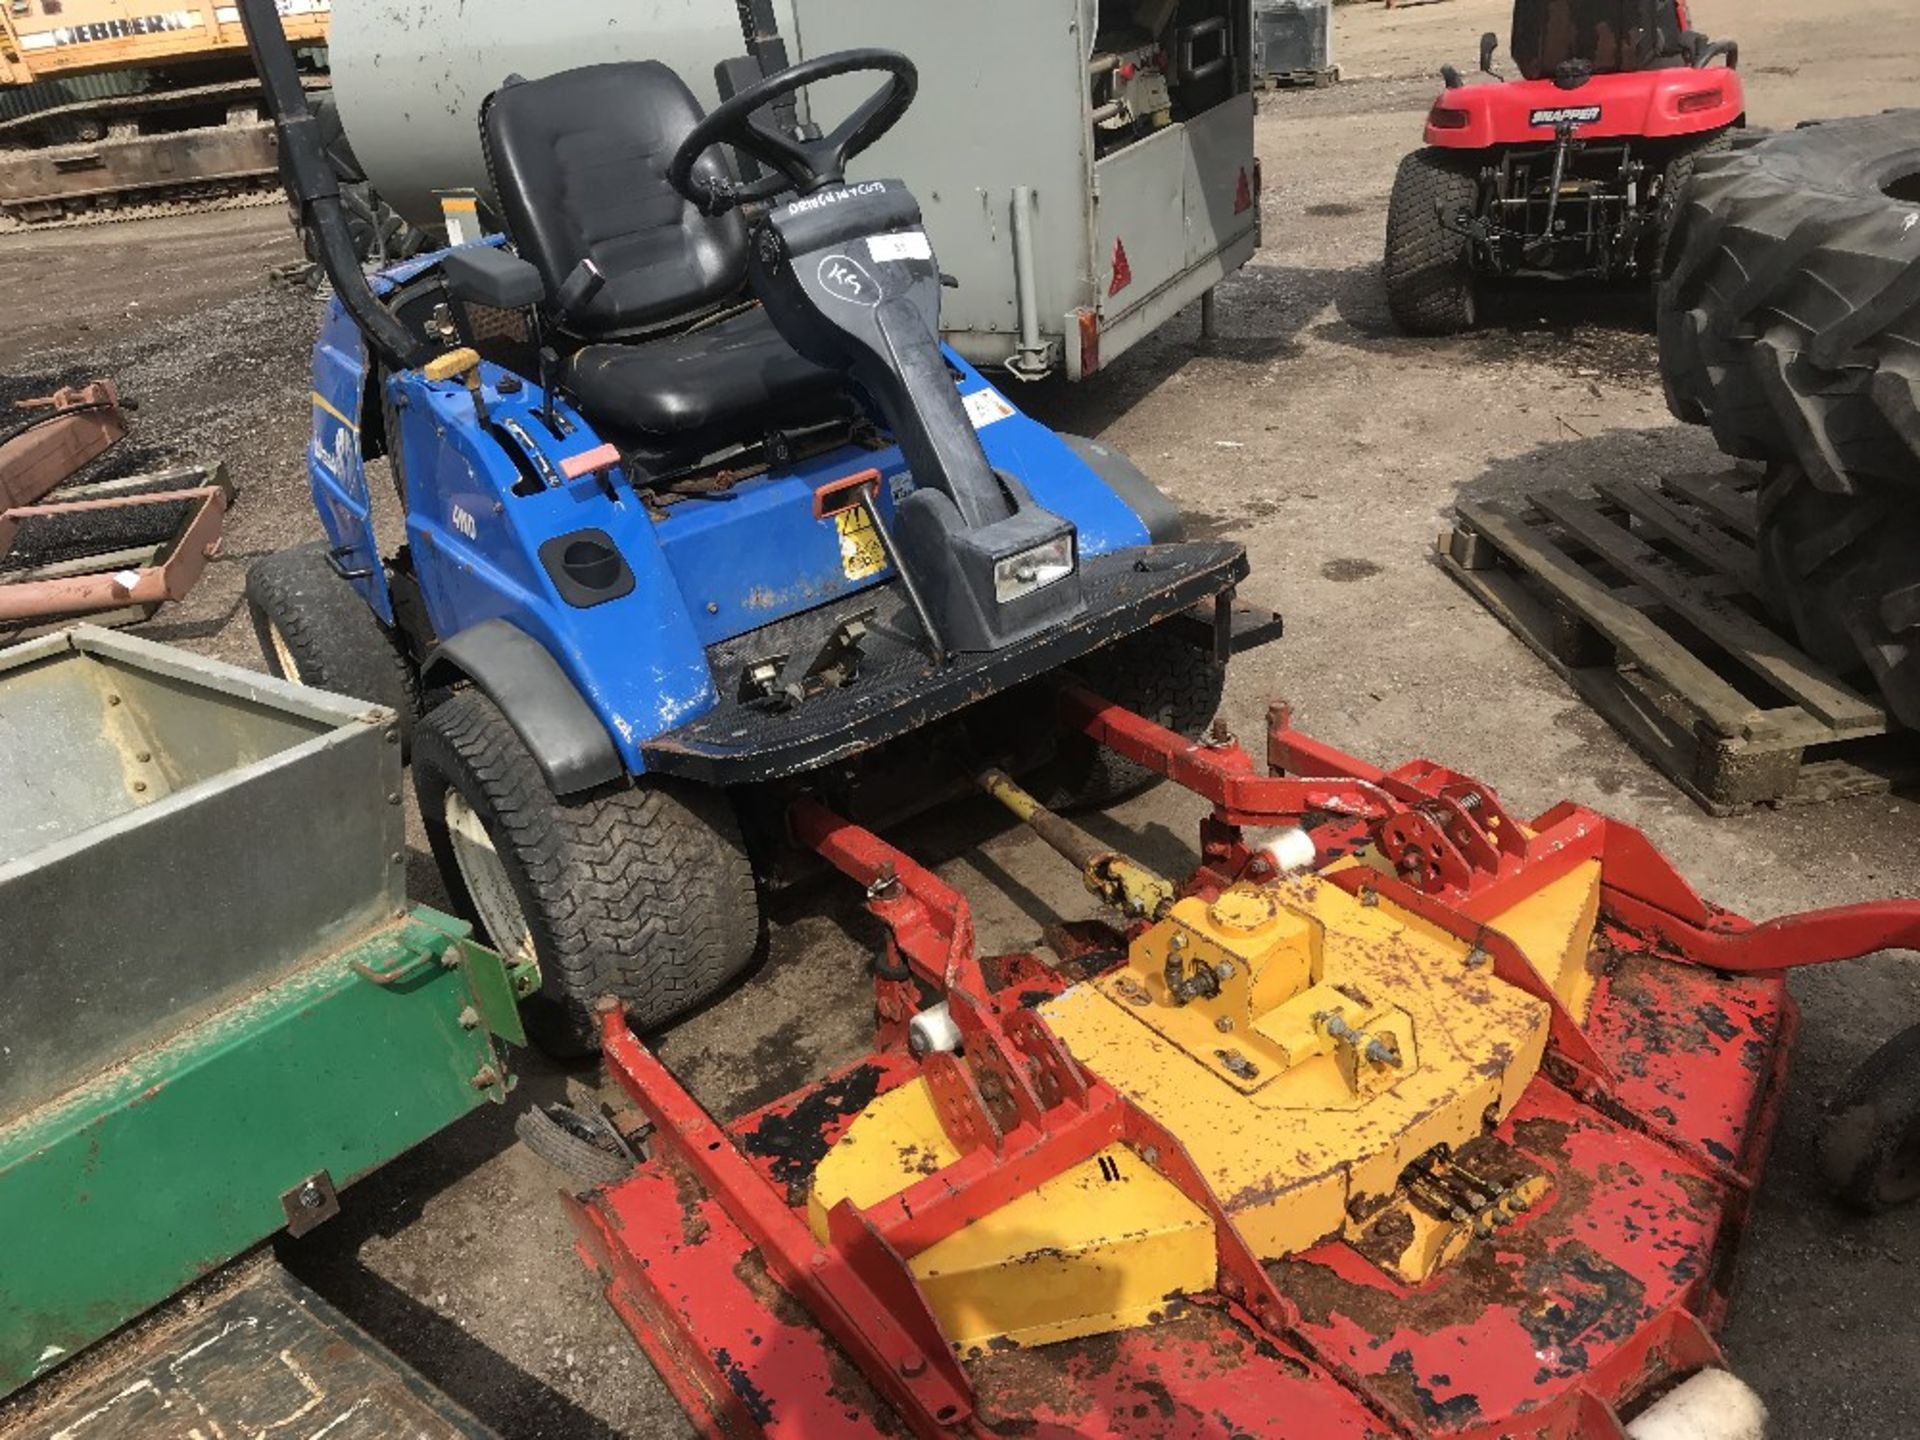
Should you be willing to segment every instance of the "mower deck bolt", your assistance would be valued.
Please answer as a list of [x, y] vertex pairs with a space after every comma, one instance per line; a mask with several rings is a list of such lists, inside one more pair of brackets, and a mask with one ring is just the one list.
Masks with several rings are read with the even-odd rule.
[[1234, 1020], [1228, 1016], [1221, 1016], [1216, 1020], [1215, 1025], [1216, 1030], [1222, 1033], [1230, 1033], [1234, 1028]]
[[917, 1356], [910, 1356], [900, 1361], [898, 1368], [901, 1375], [906, 1378], [911, 1379], [916, 1378], [925, 1373], [927, 1367], [924, 1358]]
[[474, 1089], [491, 1089], [500, 1083], [500, 1076], [495, 1067], [488, 1065], [480, 1068], [470, 1080]]

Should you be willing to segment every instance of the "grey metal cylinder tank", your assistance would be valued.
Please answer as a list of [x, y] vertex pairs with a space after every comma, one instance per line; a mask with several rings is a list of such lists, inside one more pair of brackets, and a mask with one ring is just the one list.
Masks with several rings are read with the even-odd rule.
[[[477, 129], [480, 104], [510, 73], [535, 78], [582, 65], [624, 60], [658, 59], [676, 70], [708, 107], [717, 97], [713, 66], [746, 50], [734, 0], [504, 0], [347, 0], [332, 9], [331, 60], [333, 84], [349, 139], [369, 178], [392, 205], [416, 224], [435, 225], [441, 220], [437, 191], [488, 188]], [[775, 16], [783, 34], [793, 36], [791, 0], [774, 0]]]

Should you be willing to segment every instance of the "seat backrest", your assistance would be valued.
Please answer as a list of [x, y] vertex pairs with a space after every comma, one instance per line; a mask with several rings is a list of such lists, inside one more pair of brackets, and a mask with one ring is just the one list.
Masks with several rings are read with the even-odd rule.
[[1589, 63], [1594, 73], [1615, 73], [1656, 68], [1667, 54], [1677, 54], [1678, 26], [1676, 0], [1516, 0], [1509, 50], [1521, 74], [1528, 80], [1551, 78], [1562, 64], [1577, 60]]
[[[688, 88], [671, 69], [652, 61], [598, 65], [505, 85], [484, 104], [480, 123], [488, 167], [510, 239], [520, 254], [542, 272], [550, 302], [581, 261], [591, 259], [607, 278], [599, 294], [578, 313], [557, 316], [565, 328], [585, 339], [659, 326], [699, 312], [730, 296], [744, 285], [747, 255], [745, 226], [737, 211], [716, 219], [705, 216], [668, 184], [665, 175], [676, 150], [704, 113]], [[701, 159], [695, 173], [710, 180], [726, 174], [716, 153]]]

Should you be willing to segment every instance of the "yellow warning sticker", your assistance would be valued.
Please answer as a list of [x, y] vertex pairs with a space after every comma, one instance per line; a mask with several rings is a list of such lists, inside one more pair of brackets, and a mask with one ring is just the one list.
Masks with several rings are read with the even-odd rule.
[[878, 534], [864, 507], [857, 506], [841, 511], [833, 517], [839, 535], [843, 573], [848, 580], [857, 581], [872, 577], [885, 569], [887, 564], [886, 554]]

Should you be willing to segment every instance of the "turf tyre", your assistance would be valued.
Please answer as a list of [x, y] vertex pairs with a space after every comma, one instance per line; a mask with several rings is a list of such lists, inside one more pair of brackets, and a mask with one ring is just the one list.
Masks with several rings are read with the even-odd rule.
[[[1207, 652], [1166, 629], [1152, 628], [1128, 637], [1075, 663], [1069, 675], [1096, 693], [1189, 738], [1200, 738], [1217, 715], [1224, 690], [1226, 667]], [[1161, 777], [1078, 734], [1062, 735], [1052, 758], [1027, 780], [1030, 788], [1049, 808], [1068, 813], [1102, 808], [1158, 784]]]
[[1387, 225], [1384, 276], [1389, 312], [1399, 329], [1412, 336], [1444, 336], [1472, 330], [1478, 322], [1478, 288], [1466, 239], [1443, 225], [1442, 216], [1478, 210], [1480, 186], [1476, 161], [1430, 148], [1410, 153], [1401, 163], [1392, 192]]
[[1663, 167], [1659, 192], [1655, 198], [1654, 252], [1647, 270], [1653, 277], [1656, 304], [1673, 249], [1673, 242], [1700, 162], [1707, 156], [1728, 152], [1732, 145], [1732, 131], [1721, 130], [1701, 139], [1685, 143]]
[[1862, 1063], [1828, 1104], [1819, 1143], [1821, 1166], [1836, 1197], [1848, 1207], [1866, 1214], [1880, 1213], [1920, 1200], [1920, 1025], [1893, 1038]]
[[[622, 1000], [636, 1029], [654, 1030], [718, 993], [753, 961], [764, 928], [754, 874], [734, 810], [723, 792], [648, 778], [619, 782], [564, 800], [553, 795], [537, 762], [495, 703], [476, 689], [456, 691], [428, 713], [416, 736], [412, 766], [423, 825], [456, 909], [501, 949], [532, 952], [542, 971], [542, 991], [524, 1007], [530, 1034], [543, 1049], [561, 1057], [591, 1053], [598, 1046], [594, 1002], [606, 994]], [[467, 878], [454, 836], [456, 818], [476, 821], [493, 847], [523, 928], [518, 934], [495, 934]]]
[[333, 568], [325, 543], [316, 542], [281, 551], [255, 562], [248, 571], [244, 592], [255, 635], [270, 671], [281, 679], [388, 707], [398, 714], [403, 748], [409, 751], [421, 708], [417, 675], [397, 635], [381, 622], [347, 580]]

